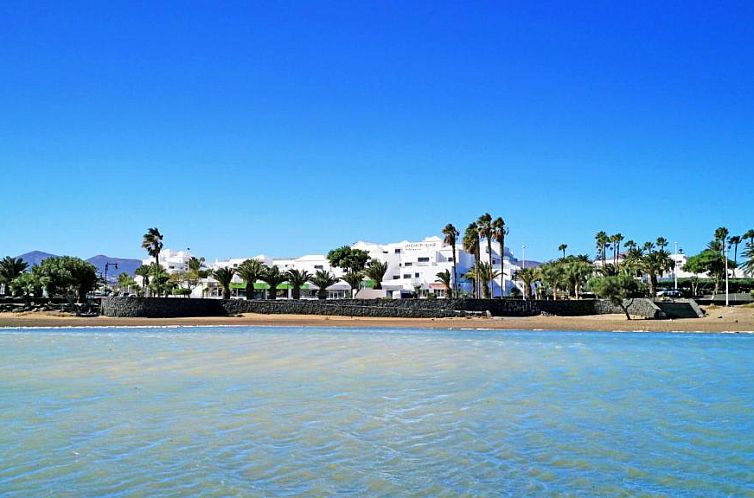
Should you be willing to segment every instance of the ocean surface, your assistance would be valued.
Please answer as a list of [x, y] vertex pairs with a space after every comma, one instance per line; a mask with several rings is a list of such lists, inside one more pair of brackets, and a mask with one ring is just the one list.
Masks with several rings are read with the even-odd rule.
[[499, 496], [754, 496], [754, 335], [736, 335], [359, 329], [230, 327], [222, 328], [0, 330], [0, 497], [78, 496]]

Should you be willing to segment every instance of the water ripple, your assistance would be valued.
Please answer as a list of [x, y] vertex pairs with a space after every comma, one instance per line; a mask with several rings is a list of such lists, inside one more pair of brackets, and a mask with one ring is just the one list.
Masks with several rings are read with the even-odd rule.
[[619, 496], [753, 496], [754, 482], [754, 337], [748, 335], [610, 334], [567, 332], [516, 332], [203, 327], [199, 328], [0, 331], [0, 496], [186, 496], [320, 496], [337, 494], [378, 496], [539, 495]]

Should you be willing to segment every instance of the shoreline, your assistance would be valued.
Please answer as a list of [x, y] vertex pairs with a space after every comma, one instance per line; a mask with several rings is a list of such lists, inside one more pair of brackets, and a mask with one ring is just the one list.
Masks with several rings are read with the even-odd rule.
[[709, 307], [704, 318], [655, 320], [636, 319], [629, 321], [622, 315], [601, 315], [574, 317], [552, 316], [473, 318], [381, 318], [313, 315], [277, 315], [245, 314], [240, 316], [216, 317], [150, 318], [79, 317], [57, 313], [0, 313], [0, 329], [15, 329], [112, 327], [205, 327], [228, 326], [378, 328], [461, 329], [486, 330], [527, 330], [531, 331], [564, 330], [612, 332], [662, 332], [717, 333], [754, 332], [754, 308], [719, 308]]

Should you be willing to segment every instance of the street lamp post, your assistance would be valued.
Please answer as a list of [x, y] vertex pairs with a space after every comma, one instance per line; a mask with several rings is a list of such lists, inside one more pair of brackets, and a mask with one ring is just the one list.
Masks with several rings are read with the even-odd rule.
[[117, 262], [106, 262], [104, 266], [104, 290], [107, 291], [108, 281], [108, 271], [109, 267], [113, 267], [118, 270], [118, 266]]

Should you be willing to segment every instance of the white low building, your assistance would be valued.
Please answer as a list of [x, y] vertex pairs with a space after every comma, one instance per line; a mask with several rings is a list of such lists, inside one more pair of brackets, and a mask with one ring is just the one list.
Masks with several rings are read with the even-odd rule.
[[[382, 291], [370, 291], [362, 294], [372, 296], [379, 295], [390, 298], [397, 298], [415, 295], [445, 297], [447, 289], [438, 280], [437, 274], [448, 270], [453, 276], [453, 261], [457, 259], [456, 270], [459, 288], [466, 294], [473, 294], [472, 283], [463, 277], [474, 264], [474, 256], [464, 251], [460, 243], [456, 248], [457, 254], [437, 236], [432, 236], [419, 241], [405, 241], [382, 244], [363, 241], [357, 242], [350, 247], [367, 252], [372, 260], [386, 262], [388, 267], [381, 283]], [[246, 259], [255, 259], [268, 266], [276, 265], [283, 272], [295, 269], [313, 274], [320, 270], [332, 272], [336, 277], [343, 277], [343, 269], [331, 266], [325, 254], [311, 254], [295, 258], [272, 258], [265, 255], [259, 255], [247, 258], [234, 258], [218, 260], [208, 265], [212, 271], [223, 267], [238, 268]], [[520, 267], [520, 263], [507, 252], [503, 260], [504, 274], [496, 278], [492, 285], [493, 296], [508, 295], [517, 284], [510, 279]], [[192, 293], [192, 297], [220, 297], [222, 293], [216, 280], [210, 277], [202, 280]], [[350, 286], [342, 280], [328, 289], [328, 299], [350, 297]], [[486, 242], [482, 247], [482, 261], [491, 263], [497, 272], [500, 267], [500, 256], [493, 244], [491, 259], [487, 252]], [[232, 297], [245, 297], [245, 282], [236, 274], [231, 285]], [[317, 287], [309, 282], [302, 290], [302, 298], [316, 298]], [[177, 253], [167, 250], [171, 257], [165, 261], [164, 265], [180, 268], [178, 257], [183, 251]], [[267, 286], [259, 281], [255, 286], [259, 295]], [[282, 284], [279, 289], [287, 291], [290, 298], [290, 290], [288, 284]], [[374, 287], [374, 282], [364, 280], [365, 287]]]

